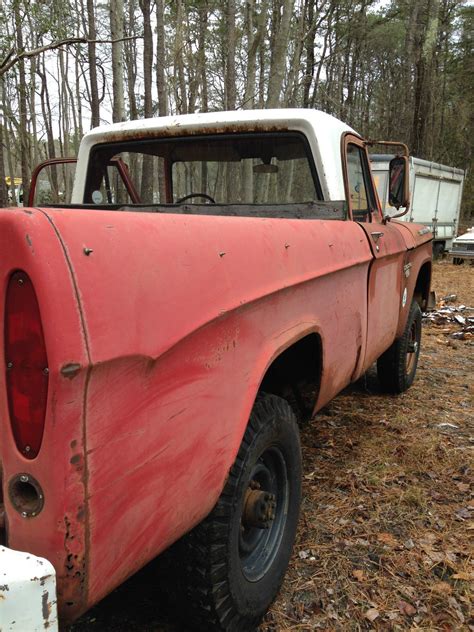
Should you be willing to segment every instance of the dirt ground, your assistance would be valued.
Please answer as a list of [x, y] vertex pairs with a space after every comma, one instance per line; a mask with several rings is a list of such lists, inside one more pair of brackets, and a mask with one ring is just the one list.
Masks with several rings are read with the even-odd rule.
[[[375, 376], [371, 373], [337, 397], [302, 433], [304, 464], [303, 501], [300, 525], [292, 561], [283, 588], [261, 627], [261, 632], [364, 630], [474, 631], [472, 604], [474, 561], [472, 539], [474, 533], [473, 462], [474, 436], [474, 334], [468, 333], [460, 340], [451, 335], [464, 329], [462, 324], [425, 322], [417, 378], [412, 388], [402, 396], [390, 397], [378, 393]], [[127, 582], [70, 628], [70, 632], [101, 631], [181, 632], [184, 628], [163, 614], [152, 565]], [[453, 266], [449, 260], [434, 265], [433, 288], [439, 298], [455, 294], [447, 306], [474, 306], [474, 265]], [[461, 315], [474, 317], [474, 310], [464, 310]]]

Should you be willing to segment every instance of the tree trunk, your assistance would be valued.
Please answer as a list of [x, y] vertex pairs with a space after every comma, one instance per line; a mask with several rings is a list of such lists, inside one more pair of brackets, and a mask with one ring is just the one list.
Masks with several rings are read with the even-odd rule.
[[[25, 65], [25, 61], [21, 58], [18, 64], [19, 84], [18, 88], [19, 110], [19, 131], [20, 151], [21, 173], [23, 188], [23, 199], [25, 204], [28, 198], [30, 181], [30, 150], [28, 137], [27, 120], [28, 115], [27, 108], [27, 91]], [[15, 3], [14, 6], [15, 31], [16, 35], [16, 44], [19, 51], [24, 50], [22, 26], [19, 3]]]
[[97, 66], [96, 45], [92, 40], [96, 40], [97, 36], [96, 30], [94, 8], [94, 0], [87, 0], [88, 30], [88, 39], [90, 40], [88, 44], [88, 60], [89, 66], [90, 88], [91, 125], [91, 129], [100, 125], [100, 108], [97, 77]]
[[[159, 116], [166, 116], [168, 113], [167, 92], [165, 78], [165, 66], [166, 62], [165, 43], [164, 12], [164, 0], [157, 0], [156, 5], [157, 50], [156, 77], [156, 81], [158, 97], [158, 110]], [[166, 199], [166, 186], [164, 170], [164, 163], [162, 158], [158, 159], [158, 176], [159, 194], [160, 202], [172, 202]]]
[[124, 11], [123, 0], [115, 0], [109, 4], [111, 35], [111, 39], [116, 41], [112, 43], [112, 81], [113, 103], [113, 109], [112, 116], [113, 122], [121, 122], [125, 120], [124, 91], [124, 86], [123, 77], [124, 73], [123, 62], [123, 42], [124, 32]]
[[184, 20], [183, 11], [182, 0], [176, 0], [176, 25], [175, 48], [174, 53], [176, 73], [177, 74], [179, 90], [177, 92], [177, 107], [178, 113], [183, 114], [188, 113], [187, 104], [187, 95], [185, 75], [184, 71], [183, 50], [184, 46], [183, 27]]
[[[143, 48], [144, 97], [144, 118], [150, 118], [153, 116], [152, 89], [153, 42], [153, 38], [151, 24], [151, 0], [140, 0], [140, 8], [142, 12], [144, 33]], [[153, 198], [153, 158], [149, 156], [143, 157], [141, 188], [141, 197], [143, 201], [150, 202]]]
[[416, 66], [416, 74], [414, 108], [414, 117], [412, 139], [412, 146], [413, 154], [419, 157], [427, 156], [429, 123], [433, 94], [432, 76], [434, 65], [434, 56], [438, 31], [439, 11], [439, 0], [427, 0], [426, 9], [426, 22], [418, 38], [419, 54]]
[[[130, 40], [125, 43], [125, 57], [127, 81], [127, 89], [129, 105], [129, 118], [135, 121], [138, 117], [138, 110], [135, 91], [137, 72], [137, 68], [136, 59], [137, 55], [136, 42], [135, 40]], [[135, 8], [135, 0], [128, 0], [128, 16], [127, 31], [130, 33], [134, 33], [136, 29]]]
[[165, 66], [166, 62], [165, 47], [164, 9], [164, 0], [157, 0], [156, 5], [156, 17], [157, 39], [157, 54], [156, 77], [156, 81], [158, 97], [158, 108], [159, 116], [166, 116], [168, 112], [167, 94], [165, 78]]
[[244, 100], [242, 105], [243, 109], [252, 109], [255, 105], [256, 81], [256, 64], [257, 54], [263, 38], [265, 28], [266, 4], [262, 2], [257, 22], [257, 30], [254, 35], [254, 0], [248, 0], [246, 4], [246, 11], [247, 15], [246, 22], [246, 29], [247, 47], [248, 53], [245, 85]]
[[235, 0], [227, 0], [226, 23], [226, 28], [224, 31], [226, 55], [225, 93], [225, 105], [227, 110], [234, 110], [236, 106], [236, 84], [235, 69], [236, 61], [235, 57], [236, 43], [236, 11]]
[[[270, 68], [270, 73], [268, 85], [268, 92], [266, 106], [268, 108], [278, 107], [285, 74], [285, 66], [287, 46], [294, 0], [273, 0], [276, 4], [273, 14], [271, 59]], [[280, 8], [283, 12], [280, 18]]]
[[4, 159], [4, 146], [6, 139], [6, 133], [4, 138], [3, 120], [0, 120], [0, 208], [8, 206], [8, 195], [6, 183], [6, 177]]

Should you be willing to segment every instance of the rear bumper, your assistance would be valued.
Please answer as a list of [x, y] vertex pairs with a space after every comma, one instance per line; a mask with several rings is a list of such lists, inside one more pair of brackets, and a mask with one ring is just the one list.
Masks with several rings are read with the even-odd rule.
[[56, 577], [54, 568], [48, 560], [0, 546], [0, 631], [5, 632], [33, 632], [40, 631], [57, 632], [58, 628], [56, 597]]

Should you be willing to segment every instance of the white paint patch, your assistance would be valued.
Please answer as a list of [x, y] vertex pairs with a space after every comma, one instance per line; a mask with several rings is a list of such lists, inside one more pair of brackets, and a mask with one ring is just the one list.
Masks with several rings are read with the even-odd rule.
[[405, 287], [402, 298], [402, 307], [404, 308], [406, 306], [407, 300], [407, 288]]
[[0, 545], [0, 631], [5, 632], [35, 632], [40, 631], [57, 632], [58, 626], [56, 596], [56, 577], [54, 568], [48, 560], [36, 557], [32, 554], [16, 551]]

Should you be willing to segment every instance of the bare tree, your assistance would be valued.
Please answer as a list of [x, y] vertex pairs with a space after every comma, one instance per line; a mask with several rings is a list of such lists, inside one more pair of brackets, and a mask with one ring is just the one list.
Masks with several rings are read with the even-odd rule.
[[96, 28], [94, 6], [94, 0], [87, 0], [88, 34], [89, 41], [88, 44], [88, 58], [89, 66], [90, 88], [91, 125], [92, 128], [100, 125], [100, 108], [97, 75], [97, 61], [96, 46], [95, 42], [96, 38]]
[[124, 22], [124, 9], [123, 0], [115, 0], [109, 4], [109, 8], [111, 32], [111, 37], [114, 41], [112, 44], [112, 80], [113, 102], [113, 109], [112, 118], [113, 122], [119, 122], [123, 121], [125, 116], [124, 95], [124, 75], [123, 52]]
[[271, 53], [270, 72], [268, 84], [268, 92], [266, 104], [267, 108], [277, 107], [280, 102], [281, 92], [285, 75], [287, 46], [294, 0], [273, 0], [272, 36], [271, 45]]

